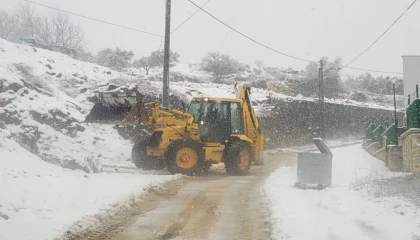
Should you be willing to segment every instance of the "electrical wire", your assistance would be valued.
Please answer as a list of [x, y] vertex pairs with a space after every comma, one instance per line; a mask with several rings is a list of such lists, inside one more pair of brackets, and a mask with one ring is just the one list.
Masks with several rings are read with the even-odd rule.
[[[235, 32], [253, 42], [265, 48], [277, 53], [285, 56], [291, 58], [302, 61], [314, 63], [318, 63], [318, 61], [315, 61], [301, 58], [297, 57], [281, 52], [270, 47], [262, 43], [257, 41], [232, 27], [219, 19], [207, 11], [202, 8], [192, 1], [188, 0], [188, 1], [194, 5], [202, 11], [217, 21]], [[356, 70], [360, 70], [370, 72], [382, 73], [391, 74], [401, 74], [403, 73], [397, 72], [391, 72], [385, 71], [373, 70], [361, 68], [344, 66], [338, 66], [341, 68], [347, 68]]]
[[163, 37], [161, 35], [160, 40], [159, 51], [160, 53], [161, 49], [163, 41]]
[[201, 11], [201, 9], [205, 7], [211, 0], [208, 0], [206, 3], [201, 6], [201, 8], [200, 8], [191, 15], [179, 25], [171, 32], [171, 34], [173, 33], [182, 26], [188, 21], [196, 14]]
[[[188, 0], [191, 3], [199, 9], [195, 12], [172, 31], [172, 33], [178, 29], [188, 21], [196, 14], [201, 10], [202, 11], [217, 21], [240, 35], [257, 44], [267, 49], [287, 57], [302, 61], [309, 62], [317, 63], [318, 61], [309, 60], [293, 56], [277, 50], [262, 43], [248, 36], [225, 23], [202, 8], [212, 0], [208, 1], [204, 4], [201, 7], [192, 1]], [[53, 7], [35, 2], [28, 0], [24, 0], [29, 3], [58, 11], [64, 12], [65, 13], [94, 21], [110, 25], [117, 27], [150, 35], [160, 37], [161, 39], [161, 45], [162, 43], [162, 35], [160, 35], [126, 26], [94, 18], [71, 12]], [[414, 4], [418, 0], [415, 0], [397, 20], [370, 46], [356, 58], [344, 66], [339, 66], [342, 68], [346, 68], [365, 71], [375, 72], [379, 73], [396, 74], [403, 74], [398, 72], [392, 72], [373, 70], [361, 68], [351, 67], [347, 66], [358, 58], [372, 46], [399, 20]], [[162, 47], [160, 45], [159, 49]]]
[[274, 49], [252, 38], [246, 35], [227, 24], [222, 21], [202, 8], [191, 0], [187, 0], [194, 5], [202, 11], [217, 21], [235, 32], [253, 42], [265, 48], [287, 57], [302, 61], [309, 62], [318, 62], [301, 58], [290, 55]]
[[391, 74], [397, 74], [401, 75], [404, 73], [398, 72], [390, 72], [386, 71], [374, 70], [361, 68], [353, 67], [343, 66], [339, 66], [342, 68], [347, 68], [356, 70], [360, 70], [370, 72], [382, 73]]
[[414, 0], [402, 14], [386, 29], [378, 38], [363, 51], [356, 57], [348, 63], [343, 66], [343, 67], [347, 67], [347, 66], [355, 61], [365, 53], [377, 42], [393, 27], [406, 12], [418, 1], [416, 0]]
[[110, 25], [121, 28], [125, 29], [142, 33], [154, 36], [163, 37], [160, 35], [149, 32], [133, 28], [125, 26], [110, 22], [94, 18], [71, 12], [53, 7], [35, 2], [28, 0], [24, 0], [27, 2], [36, 5], [62, 12], [67, 13], [67, 14], [76, 16], [94, 21]]
[[[201, 7], [197, 5], [197, 4], [190, 0], [187, 0], [194, 5], [202, 11], [217, 21], [240, 35], [257, 44], [272, 51], [280, 54], [284, 56], [298, 60], [307, 62], [318, 63], [318, 61], [315, 61], [301, 58], [297, 57], [281, 52], [270, 47], [264, 44], [259, 42], [230, 26], [208, 12]], [[353, 67], [348, 67], [347, 65], [343, 66], [338, 66], [342, 68], [347, 68], [356, 70], [360, 70], [370, 72], [382, 73], [393, 74], [402, 74], [404, 73], [396, 72], [391, 72], [375, 70]]]

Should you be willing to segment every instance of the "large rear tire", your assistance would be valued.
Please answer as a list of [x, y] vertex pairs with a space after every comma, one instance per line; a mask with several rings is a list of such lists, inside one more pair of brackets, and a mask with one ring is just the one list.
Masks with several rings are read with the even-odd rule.
[[252, 152], [251, 148], [248, 143], [241, 141], [237, 141], [228, 146], [227, 147], [224, 154], [224, 161], [226, 172], [231, 175], [243, 175], [247, 174], [250, 168], [251, 163], [252, 159]]
[[132, 149], [132, 161], [136, 166], [137, 168], [145, 170], [158, 170], [163, 169], [163, 167], [161, 163], [157, 160], [155, 160], [151, 158], [147, 155], [147, 146], [148, 140], [144, 140], [140, 142], [135, 144]]
[[201, 144], [195, 141], [188, 139], [181, 139], [172, 143], [169, 147], [166, 152], [166, 164], [167, 170], [173, 174], [180, 173], [186, 175], [196, 175], [200, 174], [203, 170], [204, 162], [204, 152]]

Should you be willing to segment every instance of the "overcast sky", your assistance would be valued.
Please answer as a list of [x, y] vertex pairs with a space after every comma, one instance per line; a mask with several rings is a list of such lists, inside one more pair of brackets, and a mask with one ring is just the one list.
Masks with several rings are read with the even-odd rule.
[[[318, 60], [324, 56], [331, 58], [339, 55], [345, 64], [356, 56], [370, 44], [411, 4], [412, 0], [252, 0], [212, 0], [206, 5], [205, 9], [223, 21], [253, 38], [273, 48], [291, 55], [312, 60]], [[201, 11], [173, 34], [171, 40], [171, 49], [181, 54], [181, 62], [196, 63], [209, 51], [227, 52], [243, 63], [251, 64], [257, 59], [264, 60], [266, 66], [291, 67], [301, 71], [307, 63], [288, 58], [263, 48], [237, 34], [205, 14]], [[164, 34], [165, 0], [32, 0], [40, 3], [84, 15], [162, 35]], [[388, 71], [402, 72], [402, 55], [420, 55], [420, 3], [418, 1], [386, 35], [365, 54], [350, 66], [356, 67]], [[106, 47], [113, 48], [118, 47], [134, 51], [137, 57], [148, 55], [151, 51], [158, 50], [161, 42], [160, 38], [111, 26], [72, 16], [72, 20], [79, 23], [84, 28], [89, 50], [96, 52]], [[172, 0], [172, 30], [177, 26], [197, 9], [197, 8], [186, 0]], [[1, 7], [11, 11], [21, 0], [2, 0]], [[54, 11], [37, 6], [38, 14], [54, 15]], [[363, 72], [345, 69], [344, 74], [358, 74]], [[201, 5], [209, 0], [194, 0], [197, 4]]]

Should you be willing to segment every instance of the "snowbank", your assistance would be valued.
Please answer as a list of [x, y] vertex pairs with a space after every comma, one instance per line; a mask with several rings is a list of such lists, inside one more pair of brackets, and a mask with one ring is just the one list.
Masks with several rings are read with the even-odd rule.
[[303, 190], [292, 187], [296, 181], [296, 167], [284, 167], [277, 170], [267, 179], [264, 188], [271, 214], [271, 223], [273, 228], [272, 235], [273, 239], [291, 239], [295, 240], [322, 239], [411, 239], [414, 234], [419, 234], [418, 224], [420, 220], [420, 215], [414, 206], [402, 199], [394, 197], [373, 197], [363, 191], [355, 191], [354, 187], [360, 188], [360, 185], [367, 181], [380, 178], [387, 178], [400, 175], [389, 171], [382, 162], [370, 156], [359, 145], [333, 149], [333, 186], [322, 191], [312, 190]]
[[156, 185], [177, 178], [177, 176], [161, 175], [150, 175], [119, 173], [86, 174], [85, 172], [66, 169], [47, 163], [24, 149], [17, 143], [7, 138], [8, 133], [0, 129], [0, 208], [0, 239], [8, 240], [31, 239], [37, 240], [42, 239], [51, 239], [60, 235], [74, 222], [86, 215], [96, 214], [100, 209], [111, 209], [118, 206], [118, 202], [126, 200], [131, 195], [138, 195], [144, 192], [145, 188]]

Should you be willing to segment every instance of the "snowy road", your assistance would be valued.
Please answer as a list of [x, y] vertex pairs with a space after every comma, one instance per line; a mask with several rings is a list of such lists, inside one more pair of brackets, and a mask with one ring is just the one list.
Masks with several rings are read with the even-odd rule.
[[381, 196], [373, 186], [372, 181], [378, 179], [391, 178], [402, 174], [389, 172], [383, 163], [364, 152], [359, 145], [333, 149], [334, 158], [333, 171], [333, 186], [322, 191], [297, 189], [293, 186], [296, 180], [296, 165], [297, 155], [292, 153], [265, 154], [266, 166], [253, 166], [250, 176], [226, 176], [222, 165], [212, 169], [207, 176], [195, 177], [186, 177], [164, 184], [163, 188], [149, 192], [142, 201], [138, 201], [128, 209], [115, 217], [103, 220], [101, 224], [65, 239], [112, 239], [116, 240], [147, 239], [171, 239], [186, 240], [193, 239], [208, 240], [231, 239], [289, 239], [293, 240], [322, 239], [336, 240], [341, 239], [409, 239], [418, 234], [420, 217], [415, 207], [403, 199]]
[[295, 164], [295, 154], [284, 154], [280, 157], [273, 155], [265, 155], [266, 166], [255, 166], [251, 167], [252, 175], [246, 176], [227, 176], [222, 165], [212, 169], [207, 176], [195, 177], [187, 177], [165, 184], [162, 190], [150, 193], [143, 202], [139, 202], [128, 211], [122, 213], [117, 217], [105, 220], [101, 226], [79, 234], [79, 239], [115, 239], [119, 240], [162, 239], [268, 239], [270, 235], [268, 213], [261, 190], [265, 180], [274, 170], [281, 166], [291, 166]]
[[203, 240], [234, 239], [289, 239], [293, 240], [322, 239], [410, 239], [419, 233], [420, 214], [414, 206], [404, 199], [384, 195], [372, 182], [377, 179], [392, 178], [403, 174], [390, 172], [382, 162], [372, 157], [357, 145], [333, 149], [333, 186], [322, 191], [297, 189], [293, 187], [296, 180], [296, 153], [265, 153], [266, 166], [253, 166], [249, 176], [227, 176], [222, 164], [212, 168], [206, 176], [194, 177], [171, 176], [162, 171], [144, 174], [127, 166], [121, 166], [115, 171], [115, 166], [108, 164], [107, 173], [87, 175], [79, 171], [65, 170], [35, 158], [7, 139], [0, 154], [7, 159], [0, 172], [1, 185], [0, 198], [2, 202], [0, 206], [0, 239], [51, 239], [64, 233], [60, 239], [113, 239], [117, 240], [144, 239], [176, 239], [180, 240], [197, 239]]

